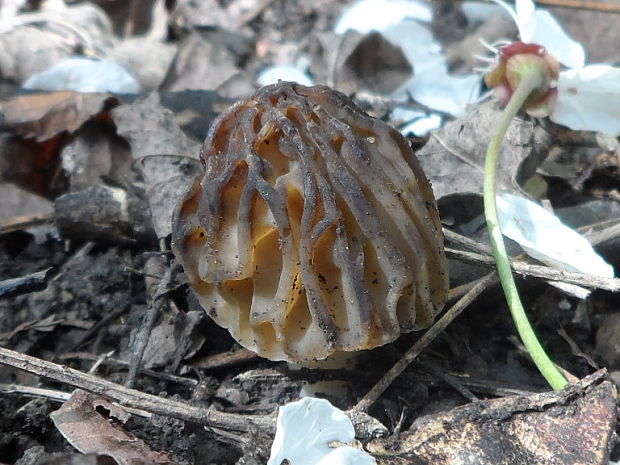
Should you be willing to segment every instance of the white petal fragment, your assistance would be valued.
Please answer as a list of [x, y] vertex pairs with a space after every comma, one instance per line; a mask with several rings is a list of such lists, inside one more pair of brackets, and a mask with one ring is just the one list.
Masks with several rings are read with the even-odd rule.
[[613, 267], [604, 261], [602, 257], [595, 252], [587, 240], [571, 228], [565, 225], [554, 215], [537, 204], [527, 199], [509, 194], [502, 194], [497, 196], [497, 207], [500, 224], [503, 234], [520, 244], [529, 255], [551, 266], [566, 270], [580, 272], [602, 277], [613, 278], [614, 273]]
[[410, 95], [416, 101], [432, 109], [448, 113], [457, 117], [465, 115], [467, 105], [475, 102], [480, 95], [481, 79], [479, 75], [471, 75], [455, 76], [448, 74], [447, 69], [441, 64], [432, 69], [428, 69], [421, 73], [415, 75], [400, 88], [395, 91], [392, 96], [397, 100], [401, 100]]
[[257, 81], [262, 87], [270, 84], [274, 84], [280, 81], [293, 81], [306, 86], [313, 86], [314, 84], [313, 80], [303, 71], [296, 66], [288, 65], [277, 65], [268, 67], [262, 70], [257, 77]]
[[359, 0], [345, 10], [335, 26], [335, 32], [341, 34], [349, 30], [354, 30], [362, 33], [366, 33], [374, 30], [381, 31], [387, 27], [398, 23], [408, 18], [426, 22], [430, 22], [433, 16], [431, 8], [423, 2], [412, 0]]
[[419, 137], [424, 137], [430, 133], [430, 132], [440, 128], [443, 122], [443, 119], [439, 114], [432, 113], [428, 115], [424, 114], [413, 119], [407, 124], [400, 128], [400, 132], [405, 136], [411, 133]]
[[502, 0], [494, 0], [508, 11], [515, 21], [522, 42], [539, 44], [547, 49], [559, 62], [568, 67], [575, 68], [583, 68], [585, 61], [585, 53], [581, 44], [573, 39], [565, 32], [557, 21], [549, 12], [542, 10], [536, 10], [533, 0], [516, 0], [514, 10]]
[[119, 64], [113, 61], [101, 59], [95, 59], [80, 57], [70, 57], [54, 65], [46, 70], [31, 76], [21, 86], [26, 89], [53, 91], [98, 92], [109, 92], [122, 94], [127, 93], [137, 93], [141, 90], [138, 82], [128, 71]]
[[292, 465], [375, 465], [376, 461], [372, 456], [360, 450], [346, 446], [335, 448], [328, 447], [330, 442], [337, 441], [345, 443], [353, 440], [355, 436], [354, 429], [351, 421], [344, 412], [332, 406], [327, 400], [307, 397], [298, 401], [287, 404], [279, 409], [276, 434], [272, 447], [268, 465], [280, 465], [285, 458]]
[[593, 64], [580, 69], [573, 69], [561, 72], [558, 82], [558, 99], [550, 116], [553, 121], [575, 130], [585, 130], [601, 132], [615, 136], [620, 135], [620, 68], [602, 64]]
[[416, 109], [397, 107], [392, 111], [391, 120], [394, 125], [400, 128], [399, 131], [406, 136], [412, 133], [416, 136], [421, 137], [425, 137], [428, 133], [441, 127], [443, 120], [442, 116], [436, 113], [430, 113]]

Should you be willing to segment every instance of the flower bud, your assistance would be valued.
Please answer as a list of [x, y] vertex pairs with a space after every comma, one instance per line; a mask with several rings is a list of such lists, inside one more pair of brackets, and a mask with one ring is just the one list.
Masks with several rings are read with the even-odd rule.
[[525, 109], [530, 116], [544, 117], [549, 115], [557, 96], [556, 84], [560, 69], [559, 64], [552, 55], [546, 52], [545, 48], [536, 44], [525, 44], [521, 42], [515, 42], [500, 48], [495, 67], [485, 75], [485, 82], [487, 86], [495, 88], [495, 93], [502, 105], [506, 105], [511, 96], [525, 76], [535, 73], [540, 73], [542, 85], [534, 92], [530, 96], [526, 102]]

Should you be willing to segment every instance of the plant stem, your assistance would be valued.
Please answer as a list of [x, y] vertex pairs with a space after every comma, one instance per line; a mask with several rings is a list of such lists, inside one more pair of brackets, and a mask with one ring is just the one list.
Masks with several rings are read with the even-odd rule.
[[562, 389], [567, 385], [567, 381], [548, 356], [537, 338], [524, 310], [512, 273], [499, 223], [496, 206], [496, 174], [501, 145], [510, 123], [531, 93], [542, 85], [544, 77], [538, 73], [534, 72], [524, 76], [509, 101], [499, 121], [494, 134], [488, 146], [485, 163], [484, 186], [484, 206], [488, 229], [500, 279], [514, 322], [522, 341], [539, 370], [553, 389]]

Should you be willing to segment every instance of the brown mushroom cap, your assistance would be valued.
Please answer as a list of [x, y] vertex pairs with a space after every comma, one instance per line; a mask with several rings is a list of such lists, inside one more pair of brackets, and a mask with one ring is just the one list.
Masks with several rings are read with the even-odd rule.
[[282, 82], [260, 89], [246, 101], [238, 102], [214, 121], [201, 152], [205, 172], [176, 211], [173, 223], [173, 249], [184, 268], [191, 286], [208, 314], [246, 347], [271, 360], [307, 361], [323, 359], [336, 352], [374, 348], [395, 340], [401, 333], [429, 326], [445, 303], [448, 286], [447, 267], [439, 218], [432, 190], [411, 148], [397, 131], [359, 109], [348, 97], [325, 86], [305, 87], [294, 83]]

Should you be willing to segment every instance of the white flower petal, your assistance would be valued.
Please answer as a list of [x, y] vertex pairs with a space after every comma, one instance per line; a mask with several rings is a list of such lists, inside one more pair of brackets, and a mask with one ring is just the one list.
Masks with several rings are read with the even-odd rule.
[[503, 234], [520, 244], [529, 255], [551, 266], [562, 269], [580, 272], [603, 277], [614, 278], [614, 269], [596, 252], [585, 238], [569, 227], [565, 225], [554, 215], [537, 204], [527, 199], [509, 194], [501, 194], [496, 197], [499, 220]]
[[481, 77], [477, 75], [451, 76], [442, 62], [436, 66], [427, 68], [421, 73], [416, 72], [414, 76], [402, 86], [394, 92], [392, 96], [396, 100], [406, 99], [409, 95], [418, 102], [434, 110], [445, 112], [458, 117], [466, 114], [466, 106], [474, 102], [479, 98]]
[[128, 71], [119, 64], [110, 60], [79, 57], [70, 57], [41, 72], [30, 76], [22, 85], [24, 89], [55, 91], [97, 92], [128, 93], [138, 93], [140, 89], [139, 83]]
[[513, 8], [502, 0], [493, 0], [495, 3], [503, 7], [509, 14], [510, 15], [520, 31], [519, 23], [520, 21], [514, 8]]
[[307, 397], [295, 402], [289, 403], [279, 409], [276, 434], [272, 447], [268, 465], [280, 465], [285, 458], [292, 465], [325, 465], [329, 464], [340, 465], [372, 465], [376, 463], [373, 457], [362, 451], [358, 451], [350, 447], [331, 448], [328, 444], [333, 441], [337, 441], [345, 443], [353, 440], [355, 436], [354, 428], [350, 419], [345, 413], [334, 407], [326, 400]]
[[394, 120], [406, 122], [400, 129], [400, 131], [403, 135], [407, 135], [410, 133], [420, 137], [424, 137], [430, 132], [441, 127], [443, 120], [441, 116], [435, 113], [428, 114], [424, 111], [400, 108], [396, 107], [392, 113], [392, 117]]
[[366, 33], [373, 30], [381, 31], [387, 27], [398, 23], [408, 18], [415, 19], [426, 22], [430, 22], [433, 16], [431, 8], [425, 3], [413, 0], [360, 0], [347, 8], [339, 19], [335, 27], [335, 32], [341, 34], [349, 30], [354, 30], [362, 33]]
[[526, 22], [531, 20], [536, 10], [534, 2], [531, 0], [515, 0], [515, 9], [518, 20], [522, 22]]
[[[411, 20], [405, 20], [397, 24], [391, 25], [380, 32], [383, 37], [394, 45], [400, 47], [404, 55], [414, 68], [416, 74], [423, 72], [428, 67], [434, 66], [438, 63], [445, 63], [446, 59], [441, 46], [428, 26], [419, 23]], [[424, 43], [424, 48], [419, 45]]]
[[526, 43], [533, 43], [541, 45], [562, 64], [571, 68], [579, 68], [584, 66], [585, 60], [585, 53], [583, 48], [580, 43], [574, 40], [566, 34], [560, 25], [550, 13], [546, 11], [537, 10], [526, 24], [522, 25], [518, 25], [522, 41]]
[[565, 32], [557, 21], [549, 12], [542, 10], [536, 10], [533, 0], [515, 0], [516, 10], [501, 0], [493, 0], [508, 11], [513, 18], [518, 28], [521, 41], [525, 43], [534, 43], [543, 46], [562, 64], [571, 68], [579, 68], [584, 66], [585, 60], [585, 52], [580, 43], [574, 40]]
[[[375, 465], [376, 461], [366, 452], [353, 448], [354, 447], [343, 446], [335, 449], [320, 460], [316, 465]], [[295, 461], [290, 464], [295, 465]]]
[[499, 13], [505, 13], [502, 8], [497, 5], [479, 1], [472, 0], [461, 3], [461, 10], [467, 19], [468, 23], [480, 24], [484, 22], [493, 15]]
[[284, 81], [293, 81], [303, 85], [310, 86], [314, 85], [313, 80], [303, 71], [297, 67], [289, 65], [279, 65], [268, 67], [262, 70], [257, 77], [257, 82], [262, 86], [276, 83], [281, 80]]
[[616, 136], [620, 134], [620, 68], [602, 64], [593, 64], [580, 69], [573, 69], [561, 72], [558, 81], [558, 99], [554, 106], [550, 118], [555, 122], [576, 130], [585, 130], [601, 132]]

